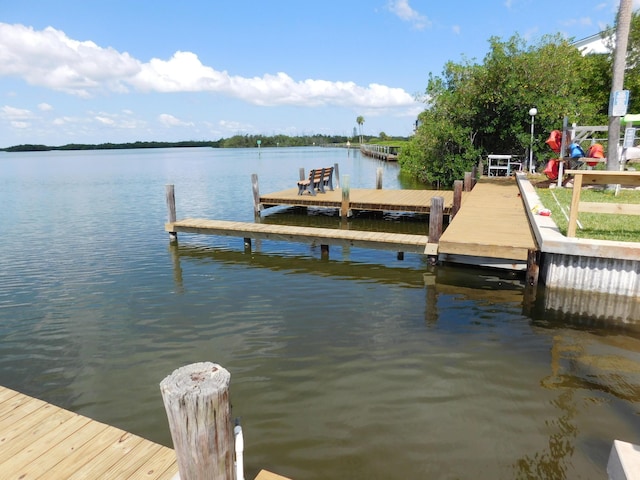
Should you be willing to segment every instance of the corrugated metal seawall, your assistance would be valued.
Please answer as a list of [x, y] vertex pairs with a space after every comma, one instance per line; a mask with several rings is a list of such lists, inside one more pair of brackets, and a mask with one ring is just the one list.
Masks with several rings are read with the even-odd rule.
[[551, 253], [544, 253], [542, 262], [541, 279], [547, 287], [570, 288], [579, 288], [583, 290], [617, 295], [640, 296], [640, 260], [627, 260], [611, 258], [604, 258]]

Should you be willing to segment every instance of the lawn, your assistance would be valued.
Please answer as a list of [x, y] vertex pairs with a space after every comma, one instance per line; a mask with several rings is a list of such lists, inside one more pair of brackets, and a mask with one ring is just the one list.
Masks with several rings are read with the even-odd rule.
[[[620, 215], [608, 214], [580, 213], [578, 217], [579, 223], [576, 233], [577, 238], [611, 240], [629, 242], [640, 242], [640, 215]], [[571, 201], [573, 190], [568, 188], [538, 188], [536, 190], [544, 207], [551, 210], [553, 219], [561, 232], [566, 236]], [[592, 188], [585, 188], [581, 193], [581, 202], [602, 202], [636, 204], [640, 204], [640, 190], [622, 189], [615, 195], [616, 191]]]

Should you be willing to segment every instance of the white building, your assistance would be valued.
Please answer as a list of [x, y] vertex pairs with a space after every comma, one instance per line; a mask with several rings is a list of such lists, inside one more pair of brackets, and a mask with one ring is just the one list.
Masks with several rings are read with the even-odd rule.
[[572, 43], [583, 55], [593, 54], [591, 53], [599, 54], [603, 54], [610, 53], [610, 50], [607, 46], [604, 39], [602, 37], [602, 33], [598, 33]]

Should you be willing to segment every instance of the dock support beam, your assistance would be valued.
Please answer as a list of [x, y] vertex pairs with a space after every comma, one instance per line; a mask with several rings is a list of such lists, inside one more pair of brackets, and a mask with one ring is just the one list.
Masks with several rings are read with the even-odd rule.
[[[175, 194], [174, 185], [172, 184], [165, 185], [166, 201], [168, 212], [168, 223], [172, 223], [176, 222], [176, 215]], [[177, 242], [177, 232], [169, 232], [170, 243]]]
[[233, 456], [234, 448], [233, 432], [229, 394], [230, 373], [221, 366], [210, 362], [200, 362], [181, 367], [161, 381], [160, 388], [168, 420], [178, 465], [180, 478], [184, 480], [197, 479], [226, 480], [234, 480], [235, 476]]

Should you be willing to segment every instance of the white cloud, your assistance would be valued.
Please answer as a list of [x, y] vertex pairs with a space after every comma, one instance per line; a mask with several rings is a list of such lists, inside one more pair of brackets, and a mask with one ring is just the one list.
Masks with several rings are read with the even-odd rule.
[[388, 9], [402, 20], [412, 23], [415, 28], [420, 30], [431, 26], [431, 21], [425, 16], [413, 9], [409, 4], [409, 0], [389, 0], [388, 5]]
[[[89, 97], [108, 92], [125, 93], [133, 89], [145, 92], [212, 92], [238, 98], [255, 105], [288, 105], [305, 106], [332, 105], [381, 108], [414, 106], [415, 100], [404, 89], [375, 84], [360, 86], [352, 82], [313, 79], [295, 80], [283, 72], [248, 78], [233, 75], [202, 64], [197, 55], [191, 52], [177, 52], [168, 60], [155, 58], [146, 63], [111, 48], [103, 48], [90, 41], [79, 41], [71, 39], [63, 32], [50, 27], [40, 31], [25, 26], [0, 23], [0, 76], [14, 76], [22, 78], [28, 83], [83, 97]], [[397, 0], [390, 4], [397, 15], [421, 28], [428, 23], [427, 18], [412, 10], [407, 0]]]
[[30, 127], [32, 125], [28, 122], [20, 121], [11, 121], [10, 123], [13, 128], [21, 129], [25, 129]]
[[461, 29], [460, 25], [453, 25], [452, 28], [453, 33], [457, 35], [459, 35], [461, 33]]
[[115, 125], [115, 121], [111, 118], [106, 117], [102, 116], [95, 116], [94, 119], [98, 122], [104, 125], [111, 126]]
[[5, 105], [1, 111], [2, 117], [12, 120], [28, 119], [33, 117], [33, 113], [29, 110], [25, 109], [21, 109]]
[[168, 114], [162, 114], [157, 118], [163, 125], [167, 127], [182, 126], [194, 126], [193, 122], [186, 122], [179, 119], [172, 115]]
[[49, 111], [53, 110], [53, 108], [50, 104], [46, 103], [43, 102], [43, 103], [38, 104], [38, 109], [41, 111]]

